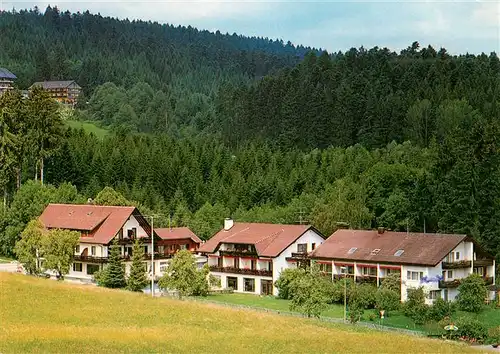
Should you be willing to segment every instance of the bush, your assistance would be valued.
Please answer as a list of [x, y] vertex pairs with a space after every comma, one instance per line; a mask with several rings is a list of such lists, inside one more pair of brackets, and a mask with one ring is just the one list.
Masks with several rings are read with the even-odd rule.
[[364, 309], [363, 305], [359, 302], [354, 300], [349, 303], [348, 312], [349, 319], [352, 324], [354, 324], [360, 320], [364, 312]]
[[441, 298], [439, 298], [434, 301], [433, 305], [429, 309], [429, 319], [436, 321], [441, 321], [441, 320], [452, 316], [456, 310], [456, 305], [454, 302], [446, 301]]
[[428, 320], [429, 307], [425, 303], [425, 295], [423, 290], [423, 286], [415, 289], [408, 289], [408, 298], [403, 307], [404, 312], [405, 316], [409, 317], [414, 320], [415, 324], [423, 324]]
[[401, 279], [400, 274], [396, 273], [391, 273], [393, 274], [390, 274], [382, 280], [381, 287], [387, 289], [391, 290], [395, 292], [400, 293], [401, 291]]
[[458, 329], [454, 335], [459, 339], [473, 343], [476, 342], [482, 342], [487, 338], [488, 334], [488, 330], [486, 326], [481, 322], [477, 320], [465, 317], [457, 320], [456, 325]]
[[330, 285], [325, 289], [329, 297], [329, 303], [333, 304], [334, 303], [344, 304], [344, 293], [346, 289], [347, 300], [348, 302], [351, 296], [352, 290], [354, 288], [355, 284], [352, 278], [347, 278], [331, 282], [330, 281]]
[[496, 327], [490, 328], [488, 331], [488, 342], [495, 345], [500, 344], [500, 326], [498, 326]]
[[372, 312], [373, 313], [370, 313], [368, 317], [369, 321], [375, 321], [378, 317], [378, 315]]
[[292, 299], [293, 295], [290, 290], [290, 286], [293, 281], [305, 274], [305, 270], [300, 268], [290, 268], [282, 271], [279, 278], [276, 280], [275, 285], [278, 290], [278, 297], [282, 299], [288, 299], [286, 300]]
[[376, 295], [376, 307], [379, 311], [384, 310], [386, 315], [388, 315], [390, 311], [394, 311], [400, 308], [400, 294], [392, 290], [384, 288], [378, 288]]
[[464, 311], [471, 312], [479, 312], [482, 308], [488, 292], [482, 277], [476, 274], [471, 274], [466, 278], [462, 280], [458, 288], [459, 293], [457, 297], [457, 302], [460, 309]]
[[364, 309], [371, 309], [375, 307], [376, 303], [376, 297], [377, 289], [375, 286], [368, 284], [357, 285], [352, 287], [350, 294], [349, 301], [353, 300], [358, 304]]

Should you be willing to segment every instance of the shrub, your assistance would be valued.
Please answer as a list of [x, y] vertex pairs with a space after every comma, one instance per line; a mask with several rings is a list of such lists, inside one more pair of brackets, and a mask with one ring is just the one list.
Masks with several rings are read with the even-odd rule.
[[485, 340], [488, 335], [488, 331], [486, 326], [481, 322], [477, 320], [465, 317], [457, 320], [456, 325], [458, 329], [455, 334], [459, 339], [464, 340], [470, 342], [481, 342]]
[[396, 273], [391, 273], [393, 274], [390, 274], [382, 280], [381, 287], [387, 289], [391, 290], [395, 292], [400, 293], [401, 291], [401, 279], [400, 274]]
[[425, 295], [423, 290], [423, 286], [415, 289], [408, 289], [408, 298], [403, 307], [404, 313], [407, 317], [413, 319], [416, 324], [422, 324], [426, 322], [428, 317], [429, 307], [425, 303]]
[[462, 280], [458, 288], [459, 293], [457, 297], [457, 302], [460, 309], [464, 311], [471, 312], [479, 312], [484, 305], [484, 301], [487, 295], [487, 289], [485, 285], [484, 281], [482, 277], [476, 274], [471, 274], [466, 278]]
[[441, 298], [439, 298], [434, 301], [433, 305], [429, 309], [429, 319], [436, 321], [440, 321], [445, 318], [452, 316], [456, 310], [456, 305], [454, 302], [446, 301]]
[[488, 341], [493, 344], [498, 345], [496, 344], [500, 344], [500, 326], [498, 326], [496, 327], [490, 328], [488, 331]]
[[352, 278], [347, 278], [338, 280], [331, 283], [326, 290], [329, 297], [329, 303], [335, 303], [344, 304], [344, 292], [346, 291], [347, 298], [348, 302], [351, 296], [352, 290], [354, 288], [355, 284]]
[[372, 312], [373, 313], [370, 313], [368, 317], [369, 321], [374, 321], [378, 318], [377, 314], [376, 314]]
[[400, 294], [392, 290], [384, 288], [378, 288], [376, 295], [376, 307], [379, 311], [381, 310], [385, 310], [385, 314], [388, 315], [390, 311], [396, 311], [400, 306]]
[[352, 287], [350, 294], [349, 301], [353, 300], [357, 303], [364, 309], [371, 309], [375, 307], [376, 301], [376, 297], [377, 289], [375, 286], [368, 284], [357, 285]]
[[305, 270], [300, 268], [289, 268], [291, 269], [286, 269], [281, 272], [280, 277], [276, 280], [275, 285], [279, 292], [278, 297], [282, 299], [292, 299], [293, 295], [290, 290], [290, 285], [293, 281], [302, 276], [305, 275]]
[[319, 317], [322, 311], [326, 308], [328, 300], [328, 296], [325, 292], [324, 284], [318, 279], [318, 275], [316, 273], [306, 272], [303, 276], [299, 276], [290, 283], [288, 290], [291, 296], [290, 309], [293, 311], [298, 311], [300, 312], [308, 317]]
[[355, 300], [349, 303], [348, 314], [350, 322], [353, 324], [359, 321], [364, 312], [364, 308], [362, 304]]

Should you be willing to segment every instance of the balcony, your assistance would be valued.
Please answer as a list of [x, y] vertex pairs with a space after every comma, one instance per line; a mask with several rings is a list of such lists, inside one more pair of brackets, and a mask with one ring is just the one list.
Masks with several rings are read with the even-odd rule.
[[465, 268], [469, 268], [472, 266], [472, 262], [469, 260], [460, 260], [462, 261], [446, 262], [442, 262], [442, 269], [454, 269]]
[[89, 256], [75, 255], [74, 257], [74, 261], [80, 262], [99, 263], [107, 263], [108, 261], [108, 257], [103, 257]]
[[491, 259], [483, 259], [481, 260], [474, 260], [473, 265], [475, 266], [473, 267], [489, 266], [493, 266], [493, 260]]
[[375, 275], [362, 275], [360, 276], [356, 276], [356, 282], [363, 283], [377, 283], [377, 276]]
[[291, 255], [291, 257], [286, 257], [286, 261], [294, 261], [309, 260], [309, 257], [307, 253], [305, 252], [292, 252]]
[[215, 272], [231, 273], [235, 274], [252, 275], [261, 276], [272, 277], [273, 273], [273, 272], [268, 270], [246, 269], [236, 268], [232, 267], [228, 267], [210, 266], [210, 271]]
[[219, 253], [220, 256], [242, 257], [246, 257], [257, 258], [258, 256], [256, 252], [244, 250], [220, 250]]
[[[439, 287], [442, 288], [454, 288], [458, 287], [461, 283], [461, 280], [463, 279], [455, 279], [453, 280], [445, 281], [443, 280], [439, 281]], [[483, 276], [483, 279], [486, 286], [492, 285], [494, 281], [493, 277]]]

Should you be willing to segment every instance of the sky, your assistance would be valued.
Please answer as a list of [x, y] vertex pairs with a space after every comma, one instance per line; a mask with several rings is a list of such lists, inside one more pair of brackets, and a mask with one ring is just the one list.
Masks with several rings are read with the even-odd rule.
[[[197, 28], [253, 36], [266, 37], [323, 49], [332, 52], [363, 46], [368, 49], [376, 46], [398, 51], [417, 41], [423, 46], [431, 45], [437, 49], [443, 47], [453, 54], [491, 52], [500, 53], [500, 0], [473, 0], [459, 1], [443, 0], [439, 1], [431, 0], [414, 1], [404, 0], [375, 1], [371, 0], [359, 1], [319, 1], [301, 0], [262, 1], [256, 0], [224, 1], [192, 0], [182, 1], [160, 0], [139, 1], [135, 0], [95, 0], [91, 1], [55, 0], [49, 4], [72, 12], [88, 10], [102, 15], [123, 18], [148, 20], [177, 25], [190, 25]], [[0, 0], [0, 8], [5, 10], [30, 8], [36, 5], [43, 11], [48, 5], [48, 1]]]

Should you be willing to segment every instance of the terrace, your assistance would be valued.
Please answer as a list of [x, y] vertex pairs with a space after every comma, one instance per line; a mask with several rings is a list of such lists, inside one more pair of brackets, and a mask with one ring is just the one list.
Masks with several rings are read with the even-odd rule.
[[[452, 280], [447, 280], [449, 281], [441, 280], [439, 282], [439, 288], [456, 288], [460, 285], [462, 280], [460, 279], [456, 279]], [[493, 283], [493, 277], [483, 277], [484, 281], [486, 286], [494, 284]]]

